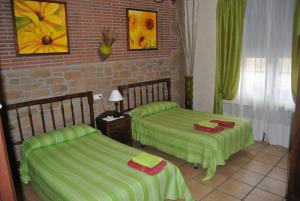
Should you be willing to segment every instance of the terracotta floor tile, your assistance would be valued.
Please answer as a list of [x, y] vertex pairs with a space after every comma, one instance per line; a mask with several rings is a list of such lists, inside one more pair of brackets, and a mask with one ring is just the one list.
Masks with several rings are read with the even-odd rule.
[[283, 169], [275, 167], [268, 175], [270, 177], [280, 180], [284, 182], [287, 182], [288, 180], [288, 173], [287, 169]]
[[226, 175], [224, 176], [230, 177], [236, 173], [240, 168], [238, 166], [229, 164], [224, 164], [226, 165], [218, 166], [217, 169], [216, 173], [219, 174]]
[[192, 164], [185, 164], [179, 167], [179, 168], [182, 174], [185, 178], [190, 179], [198, 175], [200, 175], [200, 174], [202, 170], [196, 169], [195, 170]]
[[221, 174], [216, 174], [211, 180], [203, 182], [202, 179], [204, 178], [205, 174], [200, 174], [199, 178], [198, 176], [193, 178], [195, 180], [205, 185], [209, 186], [213, 188], [215, 188], [219, 186], [221, 184], [227, 179], [230, 178], [226, 176]]
[[183, 177], [185, 182], [187, 183], [193, 178], [191, 178], [184, 176]]
[[250, 159], [245, 157], [239, 156], [234, 156], [230, 157], [228, 161], [225, 163], [230, 164], [241, 167], [243, 166], [250, 161]]
[[277, 146], [271, 145], [262, 150], [262, 152], [271, 154], [277, 156], [281, 157], [285, 155], [288, 151], [288, 149], [284, 147], [280, 146]]
[[250, 185], [254, 186], [259, 183], [264, 176], [260, 174], [256, 173], [255, 172], [243, 169], [242, 169], [236, 173], [233, 177], [235, 179], [241, 181]]
[[243, 167], [245, 169], [246, 169], [262, 174], [266, 175], [264, 174], [266, 174], [271, 170], [273, 166], [272, 165], [261, 162], [260, 161], [252, 160]]
[[288, 169], [288, 163], [289, 165], [288, 160], [287, 158], [282, 158], [284, 159], [281, 159], [279, 163], [278, 162], [277, 167], [281, 168], [282, 169]]
[[219, 187], [218, 186], [218, 190], [219, 190], [226, 193], [238, 198], [242, 199], [252, 188], [252, 186], [248, 185], [233, 179], [229, 179]]
[[34, 190], [32, 185], [30, 184], [23, 184], [22, 187], [24, 197], [24, 201], [41, 201], [41, 200], [37, 194]]
[[32, 185], [30, 184], [32, 183], [27, 183], [29, 184], [22, 184], [22, 190], [26, 192], [26, 191], [30, 191], [34, 190]]
[[239, 156], [244, 157], [251, 159], [253, 159], [259, 152], [256, 150], [251, 150], [243, 149], [245, 150], [242, 150], [236, 154]]
[[283, 198], [268, 192], [255, 188], [246, 198], [244, 201], [283, 201]]
[[282, 158], [274, 155], [262, 152], [260, 153], [255, 157], [254, 156], [254, 160], [260, 161], [266, 163], [273, 165], [274, 165]]
[[187, 184], [191, 193], [193, 197], [194, 198], [198, 200], [200, 200], [201, 199], [211, 191], [214, 189], [210, 187], [202, 184], [192, 179], [193, 180], [190, 180]]
[[262, 150], [268, 146], [268, 144], [259, 142], [255, 142], [254, 144], [247, 147], [246, 149], [249, 150], [254, 150], [258, 151], [258, 152]]
[[284, 182], [274, 179], [270, 177], [266, 177], [256, 186], [259, 188], [267, 191], [282, 197], [284, 197], [286, 193], [287, 184]]
[[227, 194], [220, 191], [216, 191], [218, 190], [214, 191], [208, 194], [202, 201], [239, 201], [240, 199], [235, 198]]

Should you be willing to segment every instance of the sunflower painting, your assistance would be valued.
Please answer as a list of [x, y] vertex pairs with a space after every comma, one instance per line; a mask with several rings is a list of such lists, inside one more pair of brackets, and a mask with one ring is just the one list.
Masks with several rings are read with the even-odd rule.
[[13, 0], [13, 7], [14, 21], [16, 37], [16, 43], [17, 53], [20, 55], [44, 54], [55, 53], [68, 53], [69, 51], [67, 28], [66, 15], [66, 4], [62, 2], [50, 1], [24, 0]]
[[139, 10], [131, 9], [127, 9], [128, 27], [128, 46], [129, 50], [142, 50], [157, 49], [157, 12], [153, 11]]

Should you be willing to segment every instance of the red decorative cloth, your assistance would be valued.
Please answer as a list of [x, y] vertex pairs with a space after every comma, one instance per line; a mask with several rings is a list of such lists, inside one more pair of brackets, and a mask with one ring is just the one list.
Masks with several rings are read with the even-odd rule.
[[163, 170], [163, 169], [167, 164], [167, 162], [163, 160], [164, 161], [162, 161], [158, 164], [155, 166], [151, 168], [147, 167], [144, 166], [134, 162], [135, 161], [129, 160], [128, 162], [128, 166], [132, 167], [133, 168], [143, 172], [149, 175], [153, 176], [159, 173], [159, 172]]
[[209, 122], [217, 123], [219, 126], [227, 128], [233, 128], [235, 126], [235, 122], [224, 121], [220, 120], [212, 120]]
[[198, 124], [194, 124], [194, 128], [197, 130], [211, 133], [216, 133], [220, 132], [224, 130], [224, 128], [219, 126], [220, 127], [211, 128], [205, 127]]

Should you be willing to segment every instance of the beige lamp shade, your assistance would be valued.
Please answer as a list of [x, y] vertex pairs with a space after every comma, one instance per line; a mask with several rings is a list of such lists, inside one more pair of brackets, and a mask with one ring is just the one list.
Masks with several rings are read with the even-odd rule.
[[119, 91], [120, 90], [115, 89], [114, 90], [113, 89], [109, 98], [109, 101], [115, 102], [123, 100], [123, 98]]

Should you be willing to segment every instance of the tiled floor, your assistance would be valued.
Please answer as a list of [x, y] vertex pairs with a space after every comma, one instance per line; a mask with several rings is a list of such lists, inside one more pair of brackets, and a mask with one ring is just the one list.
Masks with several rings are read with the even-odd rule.
[[[167, 154], [150, 147], [142, 148], [146, 151], [160, 156], [176, 164], [180, 169], [194, 198], [203, 201], [236, 201], [240, 200], [249, 201], [280, 201], [284, 200], [284, 196], [287, 188], [287, 172], [288, 156], [287, 149], [279, 146], [274, 146], [258, 143], [255, 144], [231, 156], [224, 166], [218, 166], [216, 176], [209, 181], [203, 183], [202, 178], [205, 173], [202, 168], [194, 169], [192, 165], [187, 163], [181, 159], [175, 158]], [[40, 200], [30, 185], [23, 185], [25, 201], [38, 201]], [[140, 146], [134, 145], [138, 148]]]

